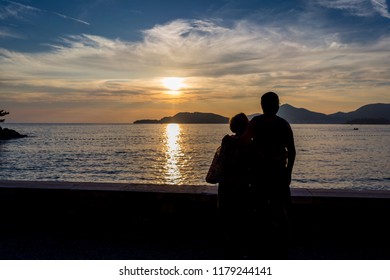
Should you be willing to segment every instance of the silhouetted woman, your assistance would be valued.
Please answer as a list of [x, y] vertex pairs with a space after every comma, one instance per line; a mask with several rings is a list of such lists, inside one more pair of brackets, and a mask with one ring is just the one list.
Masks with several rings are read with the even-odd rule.
[[222, 171], [218, 189], [218, 199], [220, 220], [225, 240], [225, 249], [230, 253], [230, 257], [239, 258], [245, 253], [242, 252], [245, 248], [247, 229], [247, 222], [250, 215], [249, 213], [250, 209], [248, 202], [249, 197], [248, 194], [250, 177], [251, 157], [251, 144], [241, 144], [230, 141], [229, 138], [240, 138], [246, 130], [249, 122], [248, 118], [244, 113], [240, 113], [231, 118], [230, 123], [230, 129], [235, 134], [231, 136], [227, 135], [222, 140], [220, 153], [222, 161]]

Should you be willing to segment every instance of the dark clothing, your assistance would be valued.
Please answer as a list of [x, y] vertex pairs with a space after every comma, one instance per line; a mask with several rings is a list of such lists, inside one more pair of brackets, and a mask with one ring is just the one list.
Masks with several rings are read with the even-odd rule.
[[220, 183], [224, 184], [235, 185], [249, 185], [249, 168], [251, 167], [252, 161], [251, 159], [253, 154], [251, 150], [253, 144], [241, 145], [228, 139], [233, 136], [226, 135], [222, 140], [221, 149], [220, 153], [222, 158], [222, 170]]
[[267, 197], [270, 201], [284, 206], [290, 202], [291, 197], [289, 185], [290, 175], [287, 169], [287, 148], [294, 143], [292, 130], [287, 121], [275, 115], [261, 115], [252, 119], [251, 124], [253, 131], [253, 140], [255, 148], [260, 150], [263, 156], [255, 163], [252, 183], [262, 197]]
[[293, 136], [291, 128], [288, 122], [282, 118], [278, 116], [274, 115], [263, 115], [265, 114], [254, 117], [251, 121], [254, 125], [254, 133], [253, 138], [255, 145], [259, 147], [263, 151], [265, 159], [268, 161], [282, 161], [286, 159], [286, 147], [289, 145], [288, 142], [291, 141]]
[[288, 220], [287, 208], [291, 200], [290, 186], [292, 168], [295, 158], [295, 149], [293, 135], [291, 128], [288, 122], [278, 116], [265, 114], [256, 117], [252, 119], [249, 125], [255, 149], [259, 151], [262, 156], [258, 158], [254, 165], [251, 184], [253, 189], [253, 193], [255, 216], [255, 221], [258, 221], [259, 226], [253, 230], [258, 237], [253, 242], [257, 256], [263, 258], [287, 258], [288, 250], [289, 229]]
[[219, 205], [222, 216], [228, 216], [228, 220], [235, 216], [242, 216], [244, 209], [247, 205], [248, 192], [249, 188], [249, 176], [250, 172], [249, 169], [251, 165], [251, 145], [240, 145], [237, 143], [228, 140], [229, 136], [225, 136], [222, 141], [221, 149], [222, 167], [221, 177], [218, 189]]
[[230, 252], [228, 253], [237, 256], [238, 254], [237, 250], [241, 249], [246, 240], [245, 236], [248, 232], [246, 227], [248, 223], [251, 209], [248, 202], [249, 196], [249, 178], [251, 163], [251, 158], [252, 154], [251, 149], [252, 145], [242, 145], [228, 140], [230, 136], [225, 136], [222, 141], [220, 154], [222, 161], [222, 170], [221, 177], [218, 189], [218, 204], [221, 227], [225, 236], [225, 242], [229, 243], [225, 246]]

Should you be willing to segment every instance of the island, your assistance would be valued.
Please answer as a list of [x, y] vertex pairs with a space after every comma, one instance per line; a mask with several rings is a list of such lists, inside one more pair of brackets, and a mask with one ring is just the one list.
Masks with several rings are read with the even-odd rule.
[[229, 122], [229, 118], [217, 114], [211, 113], [207, 113], [195, 112], [191, 113], [187, 112], [180, 112], [173, 116], [168, 117], [164, 117], [159, 120], [148, 119], [138, 120], [133, 123], [136, 124], [164, 124], [169, 123], [190, 124], [226, 124]]

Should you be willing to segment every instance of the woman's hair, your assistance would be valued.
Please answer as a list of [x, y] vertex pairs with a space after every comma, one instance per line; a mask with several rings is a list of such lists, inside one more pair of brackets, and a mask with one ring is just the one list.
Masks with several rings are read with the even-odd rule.
[[245, 131], [248, 125], [249, 121], [247, 117], [244, 113], [239, 113], [230, 119], [230, 128], [232, 132], [237, 134], [238, 135], [242, 135]]

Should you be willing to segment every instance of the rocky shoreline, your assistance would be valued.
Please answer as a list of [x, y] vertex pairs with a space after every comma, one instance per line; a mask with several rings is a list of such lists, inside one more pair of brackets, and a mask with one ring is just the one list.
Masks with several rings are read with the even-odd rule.
[[0, 140], [7, 140], [21, 138], [27, 137], [27, 135], [25, 135], [21, 134], [16, 131], [11, 129], [5, 128], [0, 127]]

